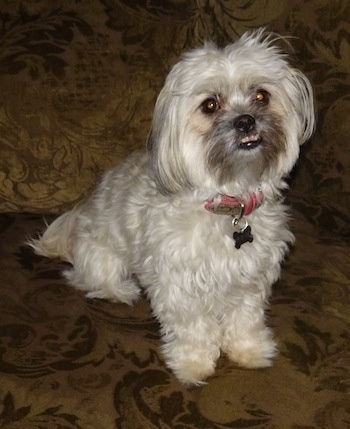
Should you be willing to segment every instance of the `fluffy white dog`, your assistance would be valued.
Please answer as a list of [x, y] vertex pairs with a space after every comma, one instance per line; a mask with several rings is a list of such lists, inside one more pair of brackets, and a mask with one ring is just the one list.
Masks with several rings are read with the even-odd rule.
[[122, 165], [106, 173], [98, 187], [90, 197], [52, 223], [40, 239], [32, 241], [31, 245], [38, 254], [50, 257], [60, 257], [73, 265], [64, 273], [69, 282], [92, 298], [100, 298], [131, 304], [139, 298], [141, 284], [149, 297], [154, 314], [161, 326], [164, 356], [167, 364], [184, 384], [198, 384], [213, 372], [221, 350], [239, 365], [252, 368], [269, 366], [276, 349], [271, 333], [264, 323], [264, 309], [273, 284], [280, 275], [280, 264], [293, 237], [287, 226], [288, 216], [280, 193], [287, 187], [283, 179], [291, 170], [298, 158], [299, 146], [311, 136], [315, 124], [312, 89], [306, 77], [288, 64], [286, 57], [274, 43], [281, 37], [259, 30], [245, 34], [232, 44], [221, 50], [209, 43], [184, 55], [183, 59], [173, 67], [157, 100], [149, 141], [149, 153], [133, 155]]

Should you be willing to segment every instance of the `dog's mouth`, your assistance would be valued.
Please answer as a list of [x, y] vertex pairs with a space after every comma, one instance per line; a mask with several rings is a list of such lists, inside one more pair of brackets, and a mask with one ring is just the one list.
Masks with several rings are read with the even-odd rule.
[[239, 143], [239, 148], [245, 150], [251, 150], [256, 148], [262, 143], [262, 139], [260, 135], [258, 134], [255, 134], [244, 137]]

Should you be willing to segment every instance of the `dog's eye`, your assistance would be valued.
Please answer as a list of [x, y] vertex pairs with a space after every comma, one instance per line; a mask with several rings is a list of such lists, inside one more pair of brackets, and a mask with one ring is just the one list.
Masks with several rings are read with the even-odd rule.
[[220, 106], [218, 102], [215, 98], [207, 98], [202, 104], [202, 109], [204, 113], [209, 114], [215, 113], [218, 109], [219, 111]]
[[259, 90], [258, 92], [257, 90], [255, 97], [255, 101], [259, 103], [266, 104], [269, 102], [269, 93], [267, 91], [263, 90]]

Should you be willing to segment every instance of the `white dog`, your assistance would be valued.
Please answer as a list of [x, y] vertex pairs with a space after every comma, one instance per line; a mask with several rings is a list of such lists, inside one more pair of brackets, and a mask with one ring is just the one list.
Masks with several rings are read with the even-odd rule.
[[160, 323], [166, 362], [184, 384], [199, 384], [214, 371], [216, 362], [222, 350], [237, 364], [251, 368], [269, 366], [276, 349], [270, 330], [264, 325], [264, 309], [273, 283], [279, 278], [280, 264], [293, 237], [287, 226], [288, 216], [280, 193], [287, 187], [283, 179], [291, 170], [298, 158], [299, 146], [311, 136], [315, 124], [312, 89], [306, 77], [288, 64], [286, 57], [275, 44], [280, 37], [259, 30], [246, 34], [222, 50], [209, 43], [188, 53], [173, 67], [157, 100], [149, 141], [150, 153], [133, 155], [122, 165], [106, 173], [92, 196], [58, 218], [32, 246], [37, 253], [49, 257], [60, 257], [73, 265], [64, 274], [71, 284], [87, 293], [87, 297], [108, 299], [131, 304], [139, 298], [141, 284], [149, 297], [154, 314]]

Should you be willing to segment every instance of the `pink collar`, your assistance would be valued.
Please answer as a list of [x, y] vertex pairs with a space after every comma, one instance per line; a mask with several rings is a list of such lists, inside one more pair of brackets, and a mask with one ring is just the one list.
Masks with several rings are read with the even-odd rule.
[[214, 214], [228, 215], [232, 216], [236, 219], [239, 219], [243, 216], [249, 215], [262, 204], [264, 198], [264, 194], [260, 190], [258, 193], [254, 193], [250, 195], [249, 199], [243, 202], [234, 197], [221, 194], [219, 194], [219, 198], [216, 200], [208, 201], [204, 204], [204, 208]]

